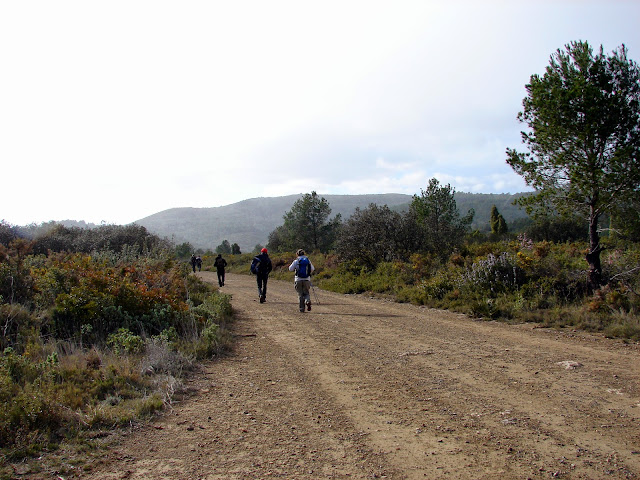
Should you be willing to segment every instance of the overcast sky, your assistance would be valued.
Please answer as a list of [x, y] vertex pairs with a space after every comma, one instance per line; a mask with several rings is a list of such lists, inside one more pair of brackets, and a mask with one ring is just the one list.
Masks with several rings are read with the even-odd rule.
[[433, 177], [463, 193], [514, 193], [527, 190], [524, 183], [505, 162], [507, 146], [522, 149], [517, 118], [530, 74], [543, 73], [551, 54], [571, 41], [585, 40], [609, 53], [624, 42], [632, 59], [640, 61], [640, 2], [608, 0], [404, 1], [187, 1], [0, 0], [0, 159], [1, 191], [0, 218], [17, 225], [67, 219], [125, 224], [172, 207], [217, 207], [246, 199], [302, 193], [337, 194], [392, 193], [419, 194]]

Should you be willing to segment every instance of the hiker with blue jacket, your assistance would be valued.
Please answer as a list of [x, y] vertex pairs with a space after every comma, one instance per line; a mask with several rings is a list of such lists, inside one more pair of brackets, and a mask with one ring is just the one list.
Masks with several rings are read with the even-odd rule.
[[265, 248], [261, 248], [261, 253], [253, 258], [250, 269], [252, 274], [256, 274], [259, 297], [260, 304], [266, 302], [267, 284], [269, 274], [272, 269], [272, 263], [268, 255], [268, 250]]
[[311, 274], [314, 270], [314, 267], [311, 262], [305, 254], [304, 250], [300, 249], [296, 253], [297, 257], [291, 264], [289, 267], [289, 271], [295, 271], [294, 285], [299, 297], [299, 306], [300, 312], [305, 312], [305, 306], [309, 312], [311, 309], [311, 300], [310, 296], [311, 280]]

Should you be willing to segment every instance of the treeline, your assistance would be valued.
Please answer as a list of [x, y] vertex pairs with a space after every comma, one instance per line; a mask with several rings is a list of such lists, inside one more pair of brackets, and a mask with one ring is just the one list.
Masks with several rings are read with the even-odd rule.
[[[342, 293], [370, 292], [396, 296], [397, 300], [459, 311], [477, 317], [515, 321], [530, 321], [557, 327], [569, 326], [605, 332], [610, 335], [640, 340], [638, 317], [640, 310], [640, 246], [634, 240], [640, 231], [628, 222], [624, 231], [603, 233], [602, 245], [603, 259], [599, 285], [595, 286], [590, 282], [588, 255], [588, 220], [578, 215], [541, 214], [521, 233], [512, 232], [497, 208], [492, 208], [488, 232], [483, 233], [471, 228], [474, 210], [461, 213], [457, 206], [453, 189], [432, 179], [426, 189], [415, 195], [408, 209], [400, 212], [375, 204], [359, 210], [343, 222], [339, 216], [331, 217], [331, 208], [327, 201], [313, 192], [302, 197], [284, 217], [284, 223], [273, 231], [269, 238], [268, 249], [276, 255], [302, 248], [318, 256], [316, 277], [317, 285]], [[610, 225], [613, 221], [606, 215], [603, 219]], [[281, 274], [276, 266], [275, 275]]]
[[[442, 185], [435, 179], [431, 179], [427, 188], [416, 195], [406, 209], [397, 210], [384, 205], [371, 204], [363, 209], [357, 208], [354, 214], [345, 220], [339, 215], [331, 217], [331, 207], [328, 201], [314, 192], [302, 196], [283, 217], [284, 223], [270, 233], [267, 247], [274, 251], [293, 251], [298, 248], [323, 252], [335, 251], [343, 261], [355, 260], [365, 266], [371, 267], [381, 260], [407, 259], [413, 253], [437, 253], [442, 259], [466, 242], [494, 241], [521, 234], [534, 241], [567, 242], [587, 239], [588, 227], [585, 219], [577, 215], [540, 215], [534, 218], [527, 217], [515, 222], [515, 226], [506, 222], [495, 204], [490, 209], [490, 217], [482, 229], [474, 228], [475, 210], [471, 208], [463, 212], [458, 208], [457, 195], [451, 185]], [[640, 238], [640, 228], [637, 234]]]
[[[27, 239], [17, 227], [0, 222], [0, 455], [11, 461], [54, 450], [62, 443], [78, 446], [96, 436], [97, 432], [130, 423], [170, 404], [174, 396], [180, 393], [184, 373], [196, 367], [196, 360], [220, 354], [231, 344], [226, 325], [231, 319], [230, 299], [189, 273], [186, 263], [176, 257], [173, 246], [136, 225], [122, 226], [105, 225], [91, 229], [55, 225], [39, 231], [39, 236]], [[0, 476], [7, 474], [6, 465], [0, 465]]]
[[114, 225], [103, 225], [93, 228], [69, 227], [53, 222], [37, 226], [24, 227], [14, 226], [0, 221], [0, 244], [7, 245], [11, 240], [22, 238], [31, 241], [31, 249], [34, 254], [46, 254], [50, 252], [67, 252], [87, 253], [105, 249], [119, 253], [125, 246], [140, 253], [163, 248], [170, 250], [171, 246], [168, 241], [148, 232], [145, 227], [134, 224], [124, 226]]

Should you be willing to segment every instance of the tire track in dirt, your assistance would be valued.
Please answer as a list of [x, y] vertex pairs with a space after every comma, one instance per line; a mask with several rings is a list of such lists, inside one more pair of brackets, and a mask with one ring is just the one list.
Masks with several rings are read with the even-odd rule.
[[[320, 300], [309, 313], [299, 314], [292, 283], [270, 280], [267, 303], [259, 305], [254, 277], [229, 275], [224, 290], [233, 295], [232, 303], [237, 314], [236, 333], [240, 335], [234, 356], [212, 363], [193, 384], [200, 392], [163, 418], [129, 438], [106, 461], [105, 468], [99, 467], [91, 478], [295, 478], [449, 478], [453, 479], [514, 478], [640, 478], [640, 367], [638, 346], [578, 333], [473, 321], [461, 315], [362, 297], [316, 291]], [[584, 366], [569, 371], [557, 363], [568, 359]], [[201, 277], [213, 282], [215, 274], [202, 272]]]

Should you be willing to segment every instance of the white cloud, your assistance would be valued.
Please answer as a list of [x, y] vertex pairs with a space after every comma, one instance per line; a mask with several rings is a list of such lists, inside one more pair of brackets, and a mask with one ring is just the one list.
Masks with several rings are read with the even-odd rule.
[[542, 72], [554, 50], [572, 40], [583, 39], [610, 50], [625, 42], [633, 59], [640, 59], [640, 4], [619, 0], [603, 4], [597, 1], [540, 1], [533, 10], [528, 2], [494, 0], [487, 2], [362, 1], [309, 4], [294, 2], [151, 1], [95, 3], [80, 0], [0, 2], [0, 65], [0, 156], [2, 163], [4, 201], [0, 217], [17, 224], [67, 218], [124, 223], [177, 206], [218, 206], [253, 197], [317, 191], [327, 193], [419, 193], [433, 176], [461, 191], [494, 192], [524, 190], [524, 184], [505, 163], [505, 148], [521, 146], [516, 118], [530, 74]]

